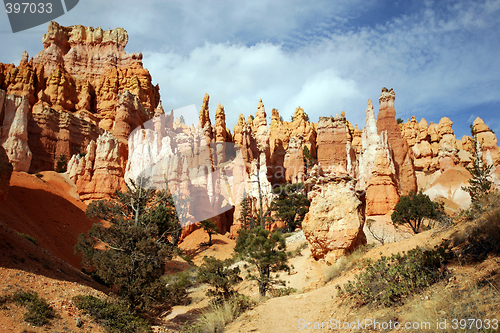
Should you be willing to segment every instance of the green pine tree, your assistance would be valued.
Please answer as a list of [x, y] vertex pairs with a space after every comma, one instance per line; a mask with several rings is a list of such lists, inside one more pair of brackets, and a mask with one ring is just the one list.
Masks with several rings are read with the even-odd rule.
[[209, 246], [213, 245], [212, 242], [212, 235], [218, 233], [218, 228], [216, 224], [210, 219], [209, 219], [201, 222], [201, 225], [203, 228], [207, 233], [209, 237], [209, 241], [207, 245]]
[[223, 261], [215, 258], [206, 256], [203, 258], [203, 262], [198, 271], [197, 278], [198, 282], [209, 284], [212, 288], [207, 291], [206, 295], [213, 298], [216, 303], [229, 299], [237, 295], [237, 292], [232, 287], [243, 279], [239, 276], [240, 270], [238, 267], [228, 268], [230, 260]]
[[286, 249], [286, 243], [283, 236], [280, 232], [276, 231], [271, 234], [271, 232], [259, 226], [250, 230], [245, 230], [239, 234], [235, 251], [243, 256], [250, 264], [254, 264], [258, 271], [257, 275], [249, 274], [250, 278], [257, 281], [260, 295], [265, 296], [266, 292], [270, 290], [274, 285], [279, 284], [284, 285], [284, 282], [277, 279], [277, 277], [273, 277], [271, 273], [276, 273], [282, 271], [290, 272], [290, 268], [287, 263], [288, 259]]
[[170, 291], [161, 279], [165, 271], [165, 259], [171, 259], [175, 251], [175, 247], [171, 242], [173, 233], [176, 229], [175, 209], [172, 204], [171, 197], [164, 191], [156, 191], [142, 187], [143, 181], [138, 184], [132, 183], [125, 192], [116, 192], [111, 200], [104, 200], [94, 201], [87, 207], [86, 216], [106, 221], [106, 225], [99, 223], [94, 224], [87, 234], [80, 234], [74, 251], [82, 253], [84, 267], [93, 270], [106, 283], [111, 285], [121, 299], [125, 301], [133, 312], [137, 313], [168, 304]]
[[474, 206], [478, 206], [478, 201], [486, 194], [490, 191], [492, 183], [490, 179], [490, 176], [493, 166], [485, 164], [482, 159], [483, 149], [483, 142], [479, 142], [477, 135], [477, 133], [472, 124], [470, 126], [472, 138], [472, 142], [471, 146], [468, 150], [471, 155], [472, 166], [465, 166], [471, 175], [471, 179], [469, 179], [469, 186], [463, 187], [461, 188], [471, 196], [471, 201]]
[[67, 171], [67, 165], [68, 163], [67, 156], [63, 154], [61, 155], [59, 155], [56, 165], [56, 172], [61, 173], [63, 173]]
[[397, 203], [391, 216], [391, 218], [394, 224], [405, 224], [409, 226], [416, 235], [424, 229], [423, 222], [424, 218], [435, 219], [439, 217], [443, 209], [442, 204], [434, 202], [425, 194], [420, 191], [417, 195], [413, 190], [408, 196], [404, 195], [400, 197], [400, 201]]
[[310, 203], [304, 191], [304, 187], [303, 183], [297, 183], [295, 184], [286, 184], [274, 188], [273, 191], [277, 196], [273, 200], [270, 206], [270, 211], [276, 212], [274, 213], [273, 218], [284, 222], [287, 232], [293, 232], [297, 226], [300, 226], [306, 214], [309, 210]]

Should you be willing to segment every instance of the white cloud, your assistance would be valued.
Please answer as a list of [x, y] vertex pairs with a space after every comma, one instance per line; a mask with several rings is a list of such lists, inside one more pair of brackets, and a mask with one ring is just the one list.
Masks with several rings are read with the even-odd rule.
[[[367, 98], [371, 98], [376, 103], [382, 85], [396, 90], [396, 111], [404, 120], [414, 114], [434, 122], [438, 116], [449, 116], [456, 124], [468, 120], [467, 108], [485, 104], [500, 103], [500, 60], [498, 56], [500, 49], [500, 0], [428, 2], [424, 5], [417, 1], [402, 5], [372, 0], [318, 2], [302, 1], [256, 1], [243, 3], [231, 1], [159, 1], [145, 0], [138, 3], [130, 0], [105, 2], [88, 0], [58, 20], [63, 25], [80, 24], [112, 28], [122, 25], [129, 33], [128, 52], [143, 52], [145, 65], [151, 72], [154, 82], [159, 83], [165, 109], [173, 109], [195, 103], [199, 109], [205, 92], [210, 94], [212, 117], [218, 102], [225, 106], [229, 127], [233, 126], [239, 113], [255, 113], [259, 98], [263, 99], [269, 115], [272, 108], [277, 108], [286, 120], [298, 105], [302, 106], [313, 120], [345, 111], [348, 119], [355, 123], [364, 124]], [[0, 62], [8, 52], [8, 59], [19, 58], [23, 48], [36, 49], [27, 35], [18, 35], [19, 43], [3, 34], [0, 38], [13, 47], [0, 49]], [[41, 33], [36, 35], [36, 44], [41, 50]], [[403, 13], [402, 8], [413, 5], [414, 10]]]
[[210, 94], [212, 115], [218, 102], [225, 105], [229, 126], [235, 125], [238, 113], [255, 113], [259, 98], [263, 98], [269, 114], [271, 108], [277, 108], [286, 120], [300, 104], [314, 121], [320, 116], [327, 116], [345, 111], [349, 121], [364, 125], [367, 98], [372, 98], [376, 104], [381, 86], [393, 87], [396, 92], [396, 108], [398, 115], [405, 119], [418, 112], [418, 116], [431, 117], [448, 115], [446, 110], [459, 110], [476, 103], [498, 100], [499, 77], [498, 43], [492, 43], [488, 39], [500, 40], [496, 25], [499, 10], [496, 2], [490, 1], [483, 5], [465, 3], [444, 11], [430, 8], [411, 16], [404, 16], [377, 26], [348, 30], [338, 30], [308, 42], [295, 49], [288, 49], [285, 44], [260, 43], [248, 46], [242, 43], [207, 43], [194, 49], [187, 55], [173, 51], [145, 53], [144, 62], [160, 85], [164, 105], [172, 104], [172, 108], [193, 103], [199, 106], [205, 92]]

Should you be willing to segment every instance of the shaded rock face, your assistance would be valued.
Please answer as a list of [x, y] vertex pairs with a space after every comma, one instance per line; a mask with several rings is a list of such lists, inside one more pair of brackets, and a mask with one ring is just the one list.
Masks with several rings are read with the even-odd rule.
[[310, 208], [302, 224], [302, 228], [312, 254], [315, 259], [322, 259], [331, 264], [341, 257], [355, 250], [359, 246], [367, 243], [363, 229], [365, 217], [363, 197], [358, 197], [355, 191], [355, 180], [347, 175], [326, 174], [322, 176], [319, 172], [317, 176], [311, 177], [306, 183], [310, 189], [308, 197], [311, 202]]
[[303, 149], [307, 146], [313, 159], [317, 157], [317, 143], [316, 145], [317, 131], [315, 125], [309, 121], [303, 109], [300, 106], [295, 110], [292, 122], [281, 121], [278, 111], [273, 108], [271, 120], [269, 144], [270, 144], [270, 157], [268, 160], [268, 167], [270, 179], [273, 184], [278, 184], [286, 182], [291, 182], [297, 179], [304, 179], [305, 173], [303, 155]]
[[412, 191], [417, 191], [417, 186], [412, 153], [409, 149], [407, 142], [402, 137], [400, 128], [395, 118], [396, 113], [394, 108], [395, 92], [391, 89], [383, 88], [379, 99], [380, 107], [377, 122], [378, 135], [383, 131], [387, 131], [387, 139], [392, 149], [394, 157], [394, 163], [396, 171], [396, 177], [399, 181], [398, 185], [403, 195], [407, 195]]
[[7, 196], [9, 188], [9, 184], [11, 176], [13, 169], [12, 165], [9, 161], [9, 159], [3, 147], [0, 145], [0, 201], [4, 201]]
[[85, 153], [87, 145], [93, 140], [95, 141], [104, 131], [94, 122], [83, 114], [64, 112], [59, 112], [46, 106], [44, 109], [32, 113], [28, 125], [28, 144], [33, 153], [33, 157], [29, 168], [29, 172], [35, 172], [43, 170], [54, 170], [59, 156], [65, 155], [69, 160], [73, 154], [78, 154]]

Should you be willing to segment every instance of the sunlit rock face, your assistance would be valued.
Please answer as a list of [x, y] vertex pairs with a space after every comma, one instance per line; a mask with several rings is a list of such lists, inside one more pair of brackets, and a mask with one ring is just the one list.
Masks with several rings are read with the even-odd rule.
[[406, 141], [402, 137], [400, 128], [395, 117], [396, 113], [394, 108], [395, 92], [391, 89], [383, 88], [379, 100], [380, 105], [377, 122], [377, 131], [379, 135], [382, 131], [387, 131], [387, 140], [393, 152], [394, 158], [394, 164], [396, 171], [396, 177], [398, 181], [398, 186], [402, 195], [407, 195], [412, 191], [417, 191], [417, 185], [413, 161], [413, 155]]
[[[51, 22], [43, 39], [44, 50], [30, 60], [28, 53], [24, 52], [19, 66], [0, 64], [0, 89], [4, 91], [0, 106], [7, 117], [0, 117], [2, 128], [2, 143], [7, 150], [16, 170], [34, 172], [46, 170], [53, 170], [59, 157], [64, 154], [68, 160], [73, 154], [83, 154], [92, 140], [96, 141], [105, 130], [111, 133], [126, 146], [128, 136], [133, 129], [152, 118], [154, 110], [159, 102], [159, 88], [152, 85], [150, 73], [142, 67], [142, 54], [127, 54], [124, 49], [128, 41], [127, 32], [121, 28], [105, 31], [100, 28], [85, 27], [80, 25], [67, 27]], [[123, 157], [127, 158], [125, 148]]]
[[366, 191], [366, 215], [382, 215], [391, 211], [399, 200], [400, 193], [397, 184], [396, 171], [393, 158], [393, 152], [389, 145], [386, 130], [377, 135], [377, 124], [371, 100], [369, 99], [366, 114], [366, 126], [363, 131], [362, 140], [362, 149], [360, 157], [359, 166], [357, 189]]
[[[379, 100], [380, 108], [376, 120], [372, 102], [368, 104], [365, 127], [350, 124], [344, 112], [319, 118], [317, 123], [312, 122], [304, 109], [298, 105], [289, 121], [283, 120], [277, 109], [267, 112], [262, 99], [257, 101], [254, 116], [240, 114], [232, 133], [226, 126], [226, 112], [238, 112], [242, 110], [225, 110], [222, 104], [217, 105], [214, 118], [210, 117], [208, 93], [203, 98], [196, 126], [187, 126], [180, 121], [181, 114], [165, 113], [160, 102], [159, 87], [153, 85], [149, 72], [143, 67], [141, 54], [126, 54], [128, 35], [124, 29], [105, 30], [77, 25], [66, 28], [52, 21], [42, 40], [45, 49], [33, 58], [23, 51], [19, 65], [0, 64], [0, 142], [14, 170], [32, 172], [54, 169], [59, 158], [64, 154], [69, 160], [68, 171], [83, 201], [106, 198], [115, 191], [125, 189], [126, 181], [149, 173], [155, 186], [168, 180], [170, 192], [181, 192], [185, 225], [184, 236], [195, 228], [193, 222], [212, 217], [222, 233], [230, 232], [234, 237], [239, 227], [240, 201], [248, 196], [251, 210], [256, 215], [261, 207], [266, 210], [273, 200], [272, 187], [288, 182], [309, 182], [320, 169], [330, 176], [348, 175], [356, 180], [354, 196], [363, 196], [367, 215], [389, 214], [401, 196], [413, 191], [432, 189], [429, 193], [442, 195], [443, 175], [448, 175], [470, 164], [471, 137], [456, 139], [450, 118], [444, 116], [436, 125], [413, 117], [403, 124], [398, 124], [394, 107], [395, 91], [383, 88]], [[494, 166], [491, 177], [499, 187], [500, 158], [495, 135], [479, 117], [473, 125], [483, 146], [482, 161]], [[446, 199], [467, 202], [459, 190], [456, 195], [448, 195]], [[324, 210], [316, 215], [327, 214], [333, 206], [314, 204]], [[341, 184], [323, 185], [323, 190], [333, 196], [332, 188]], [[205, 198], [198, 204], [189, 198]], [[349, 236], [352, 244], [357, 244], [356, 236]], [[289, 114], [291, 110], [280, 110], [282, 114]]]
[[311, 203], [310, 208], [302, 224], [302, 228], [312, 254], [315, 259], [321, 259], [331, 264], [341, 257], [355, 250], [358, 246], [366, 244], [366, 237], [363, 231], [365, 216], [365, 205], [363, 196], [356, 192], [355, 187], [356, 181], [347, 174], [337, 173], [326, 174], [316, 166], [312, 173], [312, 177], [306, 181], [307, 187], [311, 189], [307, 195]]

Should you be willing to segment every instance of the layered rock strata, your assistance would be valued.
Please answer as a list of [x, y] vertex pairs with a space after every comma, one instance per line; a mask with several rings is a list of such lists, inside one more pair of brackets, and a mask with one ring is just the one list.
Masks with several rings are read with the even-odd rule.
[[394, 164], [396, 172], [396, 177], [398, 181], [398, 186], [402, 195], [407, 195], [412, 191], [417, 191], [417, 186], [412, 153], [409, 149], [407, 142], [402, 137], [400, 128], [395, 118], [396, 113], [394, 108], [395, 92], [391, 89], [383, 88], [379, 100], [380, 105], [377, 122], [377, 130], [379, 135], [383, 131], [387, 131], [387, 140], [390, 145], [393, 152], [394, 160]]
[[[98, 138], [106, 131], [122, 144], [117, 151], [123, 161], [127, 161], [127, 141], [131, 131], [153, 117], [153, 112], [159, 103], [159, 87], [152, 84], [149, 72], [143, 68], [141, 54], [127, 54], [124, 49], [128, 41], [128, 33], [122, 28], [105, 31], [100, 28], [84, 27], [80, 25], [67, 27], [51, 22], [42, 40], [45, 48], [32, 59], [24, 52], [19, 66], [0, 64], [0, 140], [16, 170], [34, 172], [54, 169], [59, 158], [64, 154], [68, 160], [72, 155], [83, 155], [92, 141], [97, 142]], [[81, 177], [78, 186], [83, 199], [97, 198], [121, 188], [123, 181], [111, 180], [94, 182], [87, 177]], [[115, 157], [110, 157], [108, 172], [122, 178], [125, 170], [117, 171]], [[89, 193], [96, 190], [95, 196]]]

